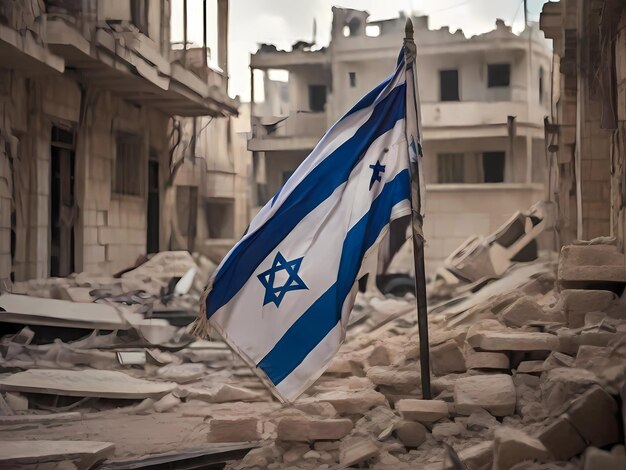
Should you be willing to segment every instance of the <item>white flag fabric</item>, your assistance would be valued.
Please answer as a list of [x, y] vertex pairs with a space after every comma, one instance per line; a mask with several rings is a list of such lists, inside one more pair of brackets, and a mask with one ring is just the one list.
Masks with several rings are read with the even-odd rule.
[[319, 377], [341, 345], [356, 293], [356, 283], [365, 258], [373, 251], [393, 220], [411, 213], [409, 159], [418, 160], [419, 132], [407, 118], [407, 98], [415, 98], [413, 78], [410, 65], [407, 71], [402, 54], [395, 73], [364, 97], [324, 135], [318, 144], [278, 192], [262, 209], [252, 221], [247, 232], [222, 261], [210, 281], [204, 297], [201, 314], [226, 342], [262, 379], [281, 401], [293, 401]]

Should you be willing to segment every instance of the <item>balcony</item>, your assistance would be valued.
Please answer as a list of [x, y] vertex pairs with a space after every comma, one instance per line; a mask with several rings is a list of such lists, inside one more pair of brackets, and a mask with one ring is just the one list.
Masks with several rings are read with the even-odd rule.
[[294, 150], [310, 150], [314, 148], [327, 128], [326, 112], [293, 112], [289, 117], [264, 117], [252, 116], [252, 137], [248, 142], [248, 150], [255, 151]]

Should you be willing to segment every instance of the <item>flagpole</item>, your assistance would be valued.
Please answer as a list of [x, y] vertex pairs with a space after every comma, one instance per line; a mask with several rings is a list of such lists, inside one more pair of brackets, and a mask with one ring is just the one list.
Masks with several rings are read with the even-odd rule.
[[404, 49], [405, 63], [407, 74], [411, 71], [412, 84], [407, 79], [407, 115], [406, 122], [412, 121], [409, 115], [409, 108], [414, 112], [414, 121], [416, 136], [419, 140], [416, 150], [417, 156], [415, 160], [410, 159], [411, 181], [411, 220], [415, 276], [415, 293], [417, 308], [420, 354], [422, 397], [426, 399], [431, 399], [430, 374], [428, 322], [426, 294], [426, 281], [424, 259], [423, 219], [421, 213], [420, 168], [418, 161], [421, 156], [421, 136], [419, 131], [418, 112], [418, 92], [416, 84], [417, 77], [413, 76], [416, 70], [413, 64], [416, 59], [416, 46], [413, 38], [414, 34], [412, 19], [408, 17], [405, 28]]

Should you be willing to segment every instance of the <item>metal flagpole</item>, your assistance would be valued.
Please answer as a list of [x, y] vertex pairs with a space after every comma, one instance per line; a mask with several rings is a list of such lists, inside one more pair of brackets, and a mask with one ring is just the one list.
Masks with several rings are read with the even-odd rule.
[[[412, 125], [417, 141], [408, 143], [415, 146], [414, 150], [417, 155], [415, 159], [410, 159], [411, 182], [412, 234], [415, 272], [415, 293], [416, 297], [420, 351], [422, 398], [431, 400], [428, 326], [427, 306], [426, 297], [426, 282], [424, 260], [424, 240], [422, 227], [423, 223], [421, 203], [420, 173], [419, 158], [421, 158], [421, 135], [419, 131], [420, 125], [418, 121], [419, 111], [417, 82], [415, 62], [416, 58], [416, 46], [413, 38], [414, 34], [413, 24], [409, 16], [406, 23], [404, 45], [405, 64], [407, 77], [406, 85], [407, 93], [407, 110], [406, 117], [407, 127]], [[411, 84], [407, 79], [411, 77]], [[407, 131], [407, 137], [411, 134]]]

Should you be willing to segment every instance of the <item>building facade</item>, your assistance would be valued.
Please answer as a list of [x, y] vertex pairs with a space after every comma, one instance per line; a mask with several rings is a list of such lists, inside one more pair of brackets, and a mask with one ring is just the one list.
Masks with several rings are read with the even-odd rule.
[[[424, 142], [424, 168], [427, 190], [425, 231], [427, 242], [426, 254], [429, 267], [434, 267], [470, 235], [490, 234], [516, 211], [525, 209], [543, 197], [545, 162], [543, 119], [550, 111], [550, 78], [552, 55], [541, 32], [534, 26], [517, 35], [499, 19], [494, 30], [468, 39], [461, 31], [452, 33], [447, 28], [429, 30], [427, 17], [413, 17], [418, 54], [418, 69]], [[252, 136], [247, 147], [254, 152], [255, 176], [260, 186], [258, 203], [264, 203], [311, 151], [325, 130], [361, 97], [378, 84], [393, 70], [402, 43], [406, 18], [369, 22], [368, 12], [334, 7], [330, 46], [317, 50], [311, 44], [297, 43], [291, 52], [279, 51], [272, 45], [263, 45], [251, 58], [251, 70], [263, 73], [265, 102], [252, 105]], [[288, 71], [288, 81], [283, 83], [272, 80], [274, 70]]]
[[123, 0], [112, 2], [89, 0], [0, 0], [0, 281], [19, 280], [81, 272], [113, 273], [134, 263], [139, 255], [170, 247], [171, 230], [168, 220], [168, 192], [173, 185], [176, 160], [172, 146], [179, 117], [208, 116], [218, 118], [237, 114], [237, 102], [227, 97], [225, 81], [219, 72], [204, 67], [201, 71], [185, 57], [171, 51], [169, 0]]
[[551, 185], [555, 190], [555, 199], [558, 205], [561, 240], [564, 244], [576, 239], [591, 239], [602, 236], [616, 236], [620, 250], [624, 251], [626, 227], [626, 3], [621, 0], [563, 0], [544, 4], [541, 16], [541, 28], [547, 37], [553, 39], [554, 51], [558, 58], [560, 85], [557, 90], [557, 105], [551, 120], [550, 150], [551, 162]]

